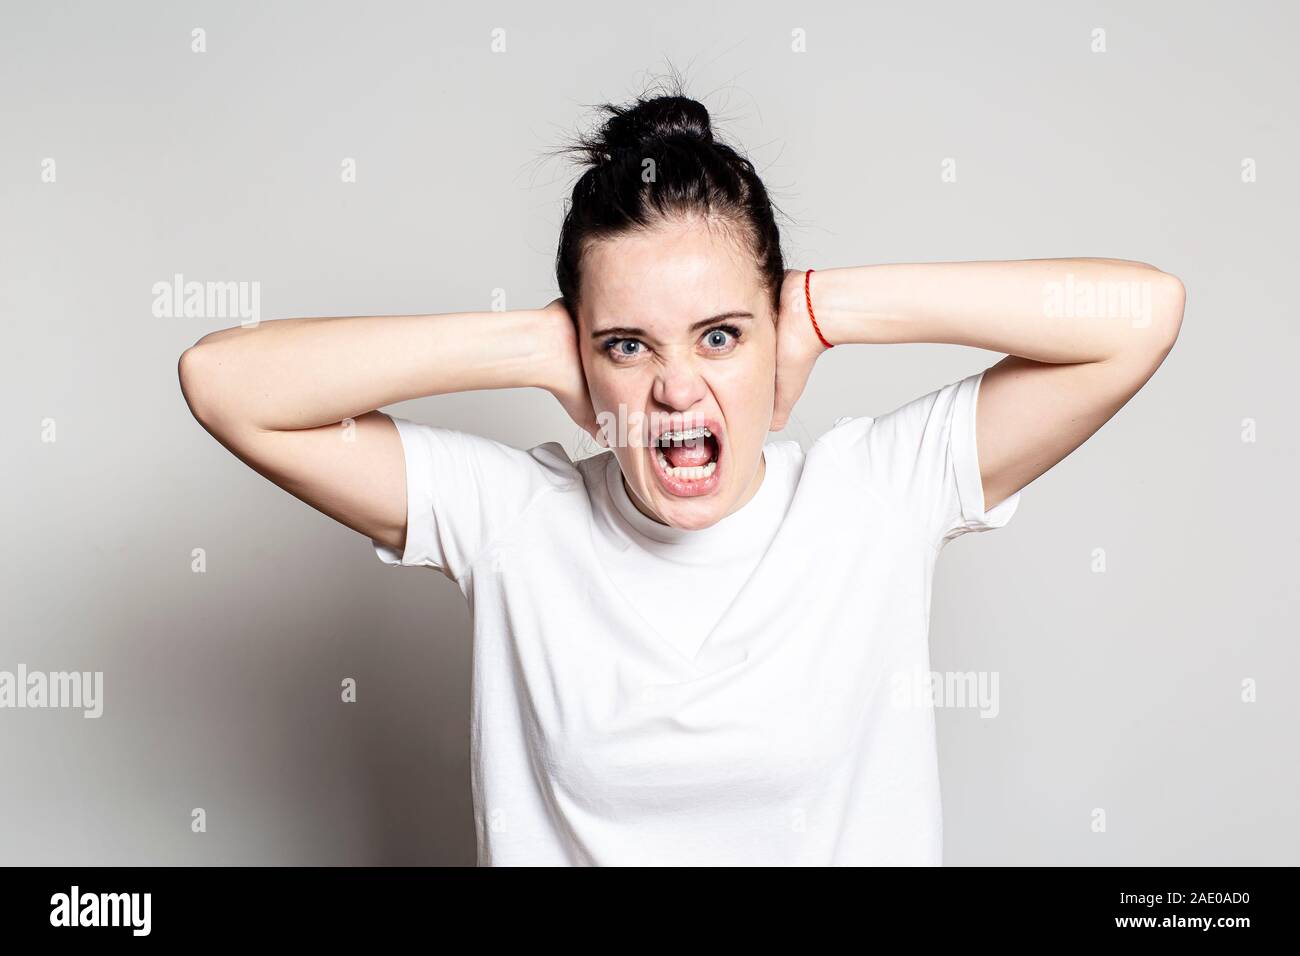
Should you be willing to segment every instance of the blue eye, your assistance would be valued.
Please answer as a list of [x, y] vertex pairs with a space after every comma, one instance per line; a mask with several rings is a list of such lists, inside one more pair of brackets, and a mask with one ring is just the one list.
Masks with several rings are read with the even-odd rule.
[[[714, 328], [705, 333], [706, 342], [710, 342], [711, 346], [716, 350], [726, 350], [730, 343], [733, 347], [735, 343], [739, 341], [741, 335], [740, 331], [736, 326], [730, 325], [722, 325]], [[731, 336], [733, 342], [729, 343], [724, 339], [722, 342], [717, 342], [713, 337], [725, 333]]]
[[[741, 338], [741, 330], [733, 325], [719, 325], [707, 331], [702, 338], [710, 351], [717, 353], [730, 351]], [[643, 344], [639, 339], [631, 338], [609, 337], [602, 344], [602, 349], [616, 361], [622, 361], [637, 357], [644, 350], [640, 348]], [[629, 345], [637, 347], [630, 350], [624, 347]], [[726, 336], [730, 336], [731, 341], [727, 341]]]
[[[640, 341], [636, 339], [611, 337], [603, 343], [603, 348], [607, 353], [619, 346], [628, 344], [641, 345]], [[615, 354], [616, 357], [633, 357], [638, 353], [635, 351], [625, 351], [620, 347]]]

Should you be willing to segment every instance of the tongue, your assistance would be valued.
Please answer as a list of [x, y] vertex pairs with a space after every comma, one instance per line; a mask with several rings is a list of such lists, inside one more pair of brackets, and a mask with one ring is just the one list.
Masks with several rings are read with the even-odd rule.
[[670, 445], [662, 450], [671, 467], [687, 467], [702, 466], [708, 463], [712, 458], [712, 450], [707, 440], [703, 439], [689, 440], [685, 445]]

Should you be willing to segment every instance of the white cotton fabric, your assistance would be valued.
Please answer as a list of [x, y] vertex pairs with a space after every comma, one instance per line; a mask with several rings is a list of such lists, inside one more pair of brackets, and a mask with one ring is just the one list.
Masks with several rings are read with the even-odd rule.
[[472, 606], [471, 774], [479, 865], [933, 865], [941, 863], [942, 820], [933, 710], [923, 695], [899, 695], [902, 683], [930, 671], [928, 641], [932, 572], [942, 545], [963, 534], [1005, 526], [1018, 507], [1019, 492], [986, 512], [976, 450], [975, 412], [981, 372], [913, 400], [880, 417], [842, 417], [805, 452], [794, 440], [767, 443], [765, 478], [752, 500], [708, 529], [686, 531], [659, 525], [633, 507], [612, 451], [574, 462], [555, 441], [523, 451], [474, 434], [394, 418], [405, 451], [409, 525], [404, 553], [371, 542], [386, 564], [436, 568], [457, 584]]

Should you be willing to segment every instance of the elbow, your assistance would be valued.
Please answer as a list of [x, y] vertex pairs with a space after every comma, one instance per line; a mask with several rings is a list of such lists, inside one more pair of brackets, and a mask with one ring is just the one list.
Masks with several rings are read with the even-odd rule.
[[202, 339], [182, 353], [178, 361], [178, 380], [182, 394], [193, 416], [207, 428], [216, 416], [217, 392], [210, 347], [205, 347]]
[[200, 374], [199, 367], [204, 359], [199, 354], [199, 342], [185, 350], [179, 357], [177, 369], [178, 379], [182, 394], [193, 415], [198, 418], [197, 399], [200, 389], [199, 382]]
[[1141, 333], [1132, 339], [1132, 349], [1135, 357], [1153, 370], [1161, 365], [1174, 347], [1180, 333], [1184, 313], [1186, 294], [1183, 284], [1178, 277], [1160, 270], [1156, 270], [1148, 282], [1149, 301], [1145, 302], [1141, 321], [1134, 323]]
[[1158, 288], [1153, 294], [1153, 311], [1159, 317], [1164, 339], [1166, 354], [1174, 345], [1181, 329], [1186, 303], [1186, 291], [1183, 283], [1176, 275], [1161, 271], [1157, 280]]

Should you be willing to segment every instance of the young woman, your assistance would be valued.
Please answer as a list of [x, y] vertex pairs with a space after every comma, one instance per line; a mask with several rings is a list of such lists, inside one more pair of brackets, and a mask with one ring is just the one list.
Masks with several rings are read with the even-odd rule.
[[[605, 128], [578, 143], [590, 165], [575, 186], [558, 245], [559, 300], [525, 311], [282, 320], [208, 334], [180, 358], [182, 390], [195, 416], [226, 448], [293, 495], [369, 538], [385, 563], [439, 569], [473, 605], [472, 783], [480, 865], [727, 864], [939, 864], [942, 828], [932, 708], [897, 694], [898, 683], [926, 673], [931, 577], [941, 546], [961, 534], [1005, 526], [1024, 487], [1080, 446], [1140, 389], [1169, 353], [1180, 328], [1185, 293], [1178, 279], [1145, 264], [1096, 258], [786, 270], [770, 199], [750, 162], [714, 137], [705, 107], [675, 92], [607, 109]], [[954, 343], [1007, 353], [996, 365], [875, 417], [843, 417], [804, 452], [797, 442], [766, 439], [783, 427], [819, 356], [831, 346], [904, 342]], [[577, 423], [611, 450], [574, 462], [555, 441], [522, 450], [470, 433], [393, 418], [375, 409], [421, 396], [528, 385], [549, 391]]]

